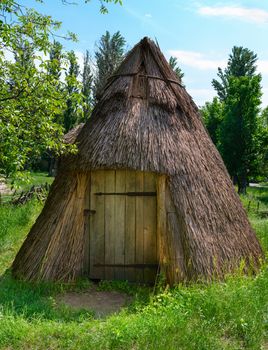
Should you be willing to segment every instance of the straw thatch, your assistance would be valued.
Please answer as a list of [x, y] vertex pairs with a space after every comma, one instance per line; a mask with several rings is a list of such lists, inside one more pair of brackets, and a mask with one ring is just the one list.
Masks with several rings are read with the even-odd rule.
[[64, 143], [70, 144], [74, 144], [79, 133], [82, 129], [85, 124], [84, 123], [80, 123], [74, 127], [65, 134], [63, 138]]
[[76, 140], [79, 150], [78, 154], [66, 158], [55, 181], [44, 209], [28, 236], [14, 262], [13, 267], [13, 275], [29, 279], [73, 280], [83, 272], [85, 250], [84, 245], [85, 235], [83, 214], [86, 192], [88, 171], [95, 169], [134, 169], [165, 175], [166, 187], [165, 195], [167, 224], [160, 242], [160, 264], [164, 268], [171, 283], [184, 279], [211, 278], [235, 270], [243, 259], [246, 265], [256, 268], [262, 255], [260, 246], [220, 156], [203, 126], [198, 109], [184, 88], [177, 79], [158, 47], [150, 40], [146, 38], [132, 49], [116, 73], [110, 79], [103, 92], [102, 98], [94, 110], [91, 118], [80, 132]]

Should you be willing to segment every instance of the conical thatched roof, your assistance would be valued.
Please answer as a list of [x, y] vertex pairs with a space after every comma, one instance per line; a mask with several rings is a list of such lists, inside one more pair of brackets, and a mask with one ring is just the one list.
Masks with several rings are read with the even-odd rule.
[[[78, 274], [80, 263], [76, 263], [76, 271], [62, 267], [63, 263], [53, 263], [54, 270], [45, 267], [42, 258], [33, 258], [36, 252], [31, 255], [27, 252], [33, 243], [38, 250], [37, 237], [46, 231], [46, 245], [51, 248], [50, 235], [54, 237], [50, 226], [40, 229], [57, 204], [57, 199], [70, 197], [66, 191], [61, 188], [61, 181], [74, 183], [75, 173], [84, 174], [93, 169], [114, 169], [123, 168], [154, 172], [167, 175], [167, 185], [175, 208], [177, 224], [174, 228], [174, 235], [180, 236], [183, 248], [185, 275], [187, 279], [203, 277], [209, 278], [215, 274], [221, 275], [237, 267], [242, 259], [256, 267], [262, 254], [260, 246], [248, 220], [239, 198], [234, 189], [221, 157], [204, 128], [197, 107], [177, 78], [157, 46], [149, 38], [145, 38], [132, 49], [116, 73], [111, 78], [105, 88], [101, 99], [93, 112], [92, 116], [82, 129], [76, 140], [79, 150], [78, 154], [67, 158], [62, 166], [45, 208], [34, 227], [15, 261], [13, 270], [15, 274], [29, 278], [39, 277], [57, 279], [61, 268], [69, 279]], [[35, 272], [25, 271], [31, 259], [36, 260]], [[41, 247], [47, 261], [57, 255], [56, 251], [48, 255], [48, 249]], [[57, 219], [54, 213], [54, 224]], [[66, 249], [71, 247], [70, 241]]]

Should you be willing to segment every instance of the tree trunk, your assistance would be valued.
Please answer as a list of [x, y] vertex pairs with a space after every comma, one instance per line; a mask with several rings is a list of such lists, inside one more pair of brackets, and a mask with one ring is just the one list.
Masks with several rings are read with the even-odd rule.
[[238, 194], [244, 194], [244, 195], [248, 192], [246, 191], [247, 189], [247, 185], [248, 183], [246, 174], [240, 174], [242, 175], [237, 175], [238, 192]]
[[49, 169], [49, 174], [47, 174], [51, 177], [56, 175], [57, 167], [57, 160], [54, 156], [50, 156]]
[[238, 184], [238, 179], [237, 175], [235, 175], [232, 177], [232, 181], [234, 186]]

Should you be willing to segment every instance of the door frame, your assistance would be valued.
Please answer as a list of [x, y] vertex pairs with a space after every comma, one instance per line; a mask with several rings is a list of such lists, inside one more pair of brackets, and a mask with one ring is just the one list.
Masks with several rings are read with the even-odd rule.
[[[154, 174], [155, 178], [156, 200], [156, 232], [155, 230], [156, 238], [156, 256], [158, 268], [157, 270], [159, 271], [159, 267], [165, 262], [164, 251], [164, 246], [166, 231], [166, 216], [165, 199], [166, 177], [165, 175], [160, 175], [156, 173], [152, 172], [140, 172], [145, 174], [147, 173]], [[90, 215], [95, 215], [90, 212], [92, 210], [90, 200], [91, 194], [92, 172], [89, 172], [89, 178], [87, 191], [86, 195], [85, 224], [85, 260], [84, 269], [87, 276], [90, 276], [90, 265], [91, 267], [90, 258], [91, 260], [90, 251], [90, 237], [91, 233], [89, 219], [90, 221]], [[122, 170], [137, 172], [137, 170], [125, 169], [97, 169], [92, 171], [97, 171]]]

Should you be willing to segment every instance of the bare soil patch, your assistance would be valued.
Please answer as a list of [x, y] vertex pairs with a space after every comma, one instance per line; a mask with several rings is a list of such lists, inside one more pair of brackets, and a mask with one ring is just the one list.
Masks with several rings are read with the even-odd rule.
[[10, 189], [2, 178], [0, 178], [0, 193], [3, 195], [11, 194], [12, 192], [12, 190]]
[[66, 305], [74, 309], [84, 309], [89, 310], [94, 312], [96, 318], [101, 318], [120, 311], [124, 307], [130, 304], [133, 298], [127, 294], [115, 291], [98, 291], [96, 284], [87, 290], [80, 292], [67, 292], [62, 295], [58, 298], [58, 302]]

